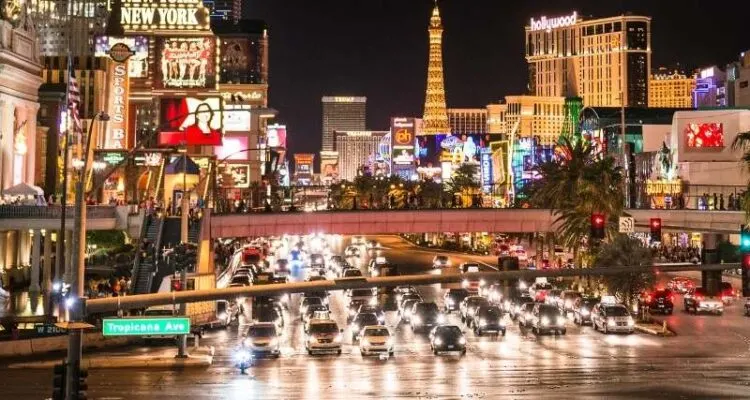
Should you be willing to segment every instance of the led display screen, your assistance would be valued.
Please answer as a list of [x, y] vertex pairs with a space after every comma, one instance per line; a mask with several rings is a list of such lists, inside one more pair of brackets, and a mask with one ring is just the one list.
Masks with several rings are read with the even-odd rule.
[[722, 148], [725, 146], [724, 139], [724, 131], [722, 123], [690, 123], [685, 126], [684, 134], [687, 146], [690, 148]]
[[156, 88], [187, 89], [192, 88], [207, 88], [215, 86], [216, 41], [209, 37], [186, 37], [176, 38], [157, 38], [156, 47], [157, 61], [155, 66], [158, 70], [155, 84]]
[[161, 100], [160, 118], [163, 129], [159, 135], [159, 144], [163, 146], [172, 146], [184, 144], [189, 145], [222, 145], [222, 125], [223, 119], [221, 109], [221, 98], [215, 98], [200, 99], [194, 98], [165, 98]]

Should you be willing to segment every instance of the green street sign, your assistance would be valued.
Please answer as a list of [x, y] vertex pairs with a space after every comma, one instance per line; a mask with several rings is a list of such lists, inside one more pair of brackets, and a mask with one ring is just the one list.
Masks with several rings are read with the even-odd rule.
[[103, 319], [103, 330], [102, 332], [104, 336], [154, 336], [161, 335], [165, 336], [190, 334], [190, 322], [189, 318], [179, 317], [170, 317], [168, 318], [119, 318]]

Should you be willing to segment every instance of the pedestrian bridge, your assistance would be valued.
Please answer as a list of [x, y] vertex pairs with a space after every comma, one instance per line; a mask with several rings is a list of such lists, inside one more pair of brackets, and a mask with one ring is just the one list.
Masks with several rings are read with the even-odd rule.
[[[524, 233], [554, 231], [556, 217], [548, 209], [441, 209], [437, 210], [360, 210], [270, 213], [224, 214], [211, 216], [210, 228], [211, 238], [258, 236], [272, 236], [286, 234], [305, 234], [319, 232], [343, 234], [389, 234], [435, 232], [501, 232]], [[663, 231], [719, 233], [737, 233], [745, 218], [744, 212], [734, 211], [662, 210], [627, 210], [628, 214], [634, 217], [637, 231], [647, 231], [650, 218], [661, 218]]]
[[[42, 206], [10, 205], [1, 205], [0, 210], [0, 230], [4, 231], [21, 230], [59, 230], [62, 213], [62, 207], [58, 205]], [[133, 213], [130, 206], [87, 206], [87, 215], [86, 230], [127, 230], [131, 236], [139, 237], [140, 229], [143, 218], [142, 213]], [[66, 206], [66, 229], [72, 229], [75, 211], [73, 206]]]

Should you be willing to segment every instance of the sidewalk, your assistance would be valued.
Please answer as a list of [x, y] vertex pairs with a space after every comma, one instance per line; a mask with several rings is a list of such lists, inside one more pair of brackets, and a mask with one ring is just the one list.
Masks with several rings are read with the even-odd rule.
[[[95, 369], [145, 368], [150, 369], [195, 368], [206, 368], [213, 364], [214, 346], [204, 347], [188, 349], [189, 357], [182, 359], [175, 358], [177, 350], [173, 348], [156, 350], [147, 354], [132, 355], [121, 353], [110, 354], [84, 355], [81, 364], [82, 368]], [[60, 362], [57, 360], [29, 362], [9, 364], [7, 368], [14, 369], [50, 369]]]

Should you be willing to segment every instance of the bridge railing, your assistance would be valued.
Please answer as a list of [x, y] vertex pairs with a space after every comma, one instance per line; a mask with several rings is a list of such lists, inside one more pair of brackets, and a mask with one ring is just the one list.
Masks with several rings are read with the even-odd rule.
[[[62, 206], [57, 205], [43, 206], [12, 205], [0, 205], [0, 219], [60, 219], [62, 211]], [[87, 206], [87, 218], [92, 219], [112, 219], [116, 218], [116, 206]], [[73, 218], [75, 210], [73, 206], [66, 206], [66, 217]]]

